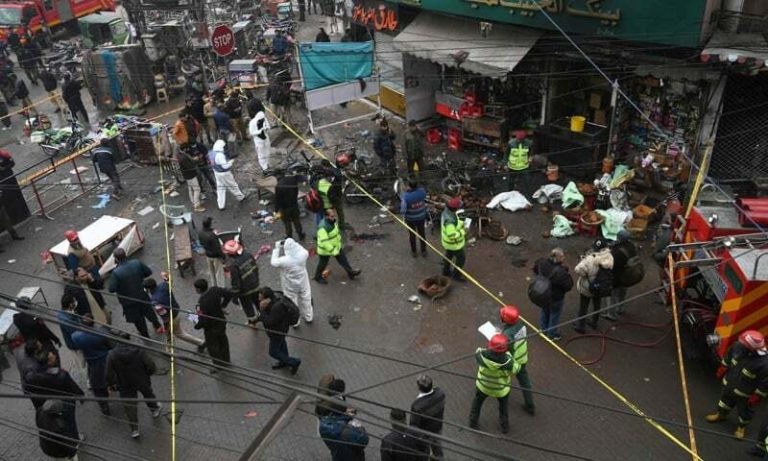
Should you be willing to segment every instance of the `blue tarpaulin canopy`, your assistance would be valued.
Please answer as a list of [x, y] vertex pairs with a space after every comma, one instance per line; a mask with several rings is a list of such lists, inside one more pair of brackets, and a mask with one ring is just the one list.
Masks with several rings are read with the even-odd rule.
[[299, 45], [299, 55], [305, 90], [311, 90], [335, 84], [353, 81], [371, 76], [373, 71], [373, 42], [331, 43], [327, 42], [317, 43], [307, 43]]

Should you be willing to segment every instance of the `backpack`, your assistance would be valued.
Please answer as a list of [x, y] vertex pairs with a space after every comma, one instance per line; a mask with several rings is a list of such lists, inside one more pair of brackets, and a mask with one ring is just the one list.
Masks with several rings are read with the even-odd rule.
[[281, 301], [286, 312], [286, 318], [290, 326], [291, 325], [295, 325], [299, 322], [300, 316], [300, 311], [297, 305], [287, 296], [283, 295], [281, 298]]
[[624, 268], [617, 281], [621, 287], [630, 287], [637, 284], [643, 280], [645, 273], [643, 264], [639, 257], [640, 256], [633, 256], [628, 259], [625, 267]]
[[589, 288], [592, 295], [598, 297], [605, 297], [610, 296], [613, 286], [613, 274], [612, 270], [600, 266], [594, 280], [589, 283]]
[[305, 196], [305, 207], [309, 212], [316, 213], [320, 212], [323, 208], [323, 202], [321, 197], [317, 189], [313, 187], [309, 191]]
[[542, 275], [539, 267], [539, 274], [535, 275], [528, 287], [528, 296], [531, 302], [541, 308], [550, 308], [552, 301], [552, 285], [549, 276]]

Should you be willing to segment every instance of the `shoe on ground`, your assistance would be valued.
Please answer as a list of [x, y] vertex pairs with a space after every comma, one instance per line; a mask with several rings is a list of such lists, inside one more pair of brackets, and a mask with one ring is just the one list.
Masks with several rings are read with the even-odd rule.
[[744, 438], [745, 437], [746, 427], [742, 426], [737, 426], [736, 430], [734, 432], [734, 436], [735, 438], [740, 440]]
[[158, 403], [156, 408], [152, 409], [151, 412], [152, 417], [155, 418], [159, 417], [161, 413], [162, 405], [163, 404]]
[[725, 419], [725, 415], [719, 412], [709, 414], [705, 416], [705, 420], [708, 422], [713, 423], [722, 421]]
[[206, 211], [206, 208], [202, 207], [195, 207], [193, 212], [202, 213]]
[[617, 321], [618, 319], [618, 317], [612, 312], [608, 312], [610, 313], [606, 313], [602, 314], [602, 317], [610, 321]]
[[318, 283], [323, 285], [327, 285], [329, 283], [323, 278], [314, 277], [313, 280]]
[[308, 324], [309, 324], [313, 323], [313, 319], [304, 319], [304, 322]]
[[273, 369], [271, 370], [275, 370], [282, 369], [288, 367], [288, 365], [283, 363], [277, 362], [275, 363], [273, 363], [271, 367]]
[[525, 404], [521, 407], [523, 407], [524, 411], [530, 415], [535, 415], [535, 406], [533, 405], [527, 405]]
[[350, 280], [353, 280], [360, 275], [362, 271], [359, 269], [351, 271], [348, 275]]
[[502, 425], [501, 428], [501, 432], [504, 434], [508, 434], [509, 432], [509, 426], [507, 425]]
[[299, 368], [301, 364], [301, 361], [299, 361], [299, 363], [295, 366], [290, 367], [290, 371], [289, 369], [291, 375], [294, 376], [296, 375]]
[[140, 433], [139, 430], [133, 430], [131, 433], [131, 437], [134, 439], [136, 439], [140, 437]]

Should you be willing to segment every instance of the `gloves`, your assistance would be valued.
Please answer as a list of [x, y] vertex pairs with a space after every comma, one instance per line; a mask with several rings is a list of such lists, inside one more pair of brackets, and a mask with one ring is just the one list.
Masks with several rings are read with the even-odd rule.
[[762, 401], [762, 397], [758, 394], [754, 394], [749, 397], [747, 402], [748, 406], [748, 407], [753, 408], [757, 406]]
[[718, 380], [722, 380], [727, 371], [727, 367], [721, 365], [717, 370], [716, 373], [716, 377]]

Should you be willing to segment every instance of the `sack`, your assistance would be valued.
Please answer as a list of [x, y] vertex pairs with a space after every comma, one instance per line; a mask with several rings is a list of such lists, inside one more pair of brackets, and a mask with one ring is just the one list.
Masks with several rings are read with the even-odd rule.
[[322, 199], [319, 193], [316, 188], [311, 188], [305, 196], [305, 207], [309, 212], [316, 213], [320, 212], [323, 208], [323, 204]]
[[625, 287], [630, 287], [637, 284], [643, 280], [645, 273], [643, 264], [638, 255], [629, 258], [625, 267], [619, 277], [618, 281], [620, 286]]
[[299, 322], [300, 316], [300, 311], [297, 305], [287, 296], [283, 295], [281, 301], [283, 305], [286, 312], [286, 318], [289, 325], [295, 325]]
[[599, 267], [598, 271], [593, 281], [590, 282], [589, 289], [593, 296], [600, 297], [605, 297], [610, 296], [613, 286], [613, 275], [612, 270], [601, 267]]
[[540, 275], [535, 275], [528, 288], [528, 296], [531, 302], [542, 308], [548, 308], [551, 306], [552, 298], [552, 287], [549, 277], [539, 274]]

